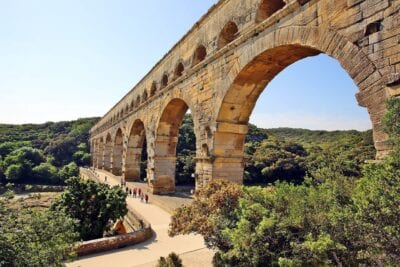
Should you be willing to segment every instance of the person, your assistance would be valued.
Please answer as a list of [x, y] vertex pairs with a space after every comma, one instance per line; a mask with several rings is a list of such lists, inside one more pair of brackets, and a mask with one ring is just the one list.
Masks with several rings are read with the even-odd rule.
[[146, 205], [148, 202], [149, 198], [147, 194], [145, 194], [145, 199]]
[[133, 197], [136, 198], [137, 189], [135, 187], [133, 190]]
[[132, 196], [132, 189], [129, 189], [129, 196]]
[[138, 191], [138, 195], [141, 196], [141, 192], [142, 194], [141, 189], [142, 188], [139, 188]]
[[129, 189], [128, 187], [127, 187], [125, 187], [125, 190], [128, 195]]
[[140, 199], [142, 203], [144, 198], [143, 194], [144, 193], [141, 193], [140, 198]]

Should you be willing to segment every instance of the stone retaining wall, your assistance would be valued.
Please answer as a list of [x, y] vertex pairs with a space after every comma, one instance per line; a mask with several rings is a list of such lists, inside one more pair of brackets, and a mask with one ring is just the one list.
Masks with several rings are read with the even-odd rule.
[[145, 228], [134, 232], [112, 237], [104, 238], [82, 242], [76, 246], [75, 250], [78, 256], [85, 256], [91, 254], [117, 249], [141, 243], [151, 238], [154, 235], [150, 226]]

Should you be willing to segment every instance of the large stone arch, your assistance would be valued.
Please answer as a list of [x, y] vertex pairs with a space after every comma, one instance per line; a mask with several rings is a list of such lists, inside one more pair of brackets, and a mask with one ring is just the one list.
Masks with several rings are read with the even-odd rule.
[[103, 153], [103, 169], [107, 171], [111, 171], [111, 161], [113, 145], [112, 142], [112, 138], [110, 133], [109, 132], [106, 136]]
[[274, 32], [260, 34], [258, 38], [238, 48], [235, 52], [238, 58], [225, 79], [222, 83], [216, 107], [217, 111], [215, 119], [215, 131], [213, 137], [213, 153], [212, 179], [227, 179], [239, 183], [243, 182], [243, 147], [249, 118], [259, 96], [271, 80], [286, 67], [299, 60], [308, 57], [324, 53], [338, 60], [358, 87], [360, 91], [356, 94], [359, 105], [367, 108], [370, 115], [373, 127], [375, 144], [378, 153], [377, 158], [381, 157], [387, 149], [384, 145], [386, 138], [381, 126], [380, 120], [385, 109], [384, 102], [387, 97], [382, 77], [377, 68], [364, 52], [341, 35], [326, 28], [293, 26], [279, 29]]
[[189, 108], [193, 114], [194, 130], [196, 136], [196, 140], [198, 140], [197, 131], [197, 119], [195, 114], [195, 110], [191, 107], [190, 101], [186, 101], [181, 98], [171, 98], [163, 108], [156, 127], [154, 143], [154, 157], [151, 159], [152, 163], [148, 169], [149, 180], [149, 184], [153, 192], [157, 194], [170, 193], [175, 191], [176, 152], [176, 148], [178, 141], [179, 130], [184, 116]]
[[144, 142], [146, 138], [146, 132], [144, 124], [142, 120], [136, 118], [130, 128], [129, 132], [127, 136], [127, 143], [125, 156], [125, 160], [123, 170], [124, 179], [127, 181], [139, 181], [141, 177], [140, 176], [140, 170], [141, 172], [140, 165]]
[[118, 176], [122, 175], [122, 166], [123, 146], [123, 138], [124, 136], [122, 131], [121, 128], [118, 128], [115, 134], [114, 140], [113, 143], [112, 162], [112, 172], [113, 174]]

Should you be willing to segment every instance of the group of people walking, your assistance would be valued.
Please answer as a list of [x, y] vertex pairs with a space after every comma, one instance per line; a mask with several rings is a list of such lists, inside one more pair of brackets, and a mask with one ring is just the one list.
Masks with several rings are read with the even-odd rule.
[[132, 188], [125, 187], [126, 193], [134, 198], [140, 198], [140, 200], [146, 202], [147, 204], [149, 200], [149, 196], [143, 192], [141, 188], [137, 188], [131, 189]]

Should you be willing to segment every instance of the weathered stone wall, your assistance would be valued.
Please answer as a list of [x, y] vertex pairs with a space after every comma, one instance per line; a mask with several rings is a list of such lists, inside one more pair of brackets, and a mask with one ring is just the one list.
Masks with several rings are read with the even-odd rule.
[[[91, 138], [94, 166], [119, 173], [128, 179], [137, 179], [138, 155], [144, 135], [147, 141], [148, 162], [147, 175], [154, 192], [159, 193], [174, 191], [175, 155], [178, 129], [186, 109], [190, 109], [194, 119], [196, 139], [196, 181], [198, 187], [212, 179], [222, 178], [241, 183], [243, 178], [243, 145], [249, 117], [259, 96], [271, 80], [285, 67], [303, 58], [324, 53], [338, 60], [359, 88], [356, 98], [359, 104], [368, 110], [372, 122], [377, 158], [383, 158], [389, 151], [385, 144], [387, 137], [382, 128], [381, 119], [385, 111], [384, 102], [388, 97], [400, 95], [400, 0], [286, 0], [221, 0], [202, 18], [136, 86], [107, 113], [91, 131]], [[115, 148], [117, 132], [122, 133], [122, 158], [112, 155], [121, 151]]]

